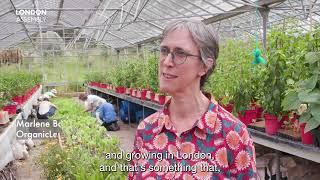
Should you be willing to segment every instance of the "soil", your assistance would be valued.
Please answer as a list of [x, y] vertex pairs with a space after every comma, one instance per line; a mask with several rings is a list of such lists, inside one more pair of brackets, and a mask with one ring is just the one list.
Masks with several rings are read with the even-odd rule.
[[43, 171], [40, 165], [36, 164], [39, 162], [37, 162], [39, 158], [43, 152], [44, 146], [39, 140], [34, 140], [34, 142], [36, 146], [32, 148], [32, 149], [28, 151], [29, 153], [29, 157], [25, 160], [17, 160], [13, 162], [13, 166], [15, 171], [15, 178], [18, 180], [44, 180], [47, 178], [43, 175]]

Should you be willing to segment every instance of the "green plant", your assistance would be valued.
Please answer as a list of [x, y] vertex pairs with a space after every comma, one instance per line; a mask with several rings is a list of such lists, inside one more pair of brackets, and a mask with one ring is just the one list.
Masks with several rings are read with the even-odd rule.
[[306, 50], [311, 52], [305, 53], [304, 52], [305, 56], [303, 58], [304, 66], [300, 67], [306, 72], [300, 80], [296, 82], [292, 82], [292, 84], [288, 90], [282, 105], [285, 110], [297, 110], [301, 104], [307, 104], [308, 107], [306, 112], [303, 113], [299, 119], [300, 123], [306, 123], [305, 131], [307, 132], [311, 130], [316, 129], [320, 124], [320, 71], [319, 72], [320, 66], [320, 28], [318, 27], [314, 32], [310, 32], [305, 35], [305, 41], [308, 42], [304, 45]]
[[307, 132], [318, 127], [320, 124], [320, 52], [310, 52], [306, 54], [306, 62], [309, 66], [311, 74], [310, 78], [300, 81], [296, 83], [296, 88], [289, 91], [284, 100], [283, 104], [282, 104], [285, 110], [297, 110], [301, 104], [307, 104], [308, 108], [306, 112], [303, 113], [299, 119], [300, 123], [306, 123], [305, 132]]
[[0, 97], [1, 95], [0, 102], [0, 107], [3, 107], [5, 103], [7, 103], [11, 98], [15, 96], [22, 95], [28, 90], [37, 84], [41, 83], [42, 77], [39, 73], [34, 73], [26, 72], [20, 71], [22, 72], [1, 72], [0, 75]]
[[275, 30], [271, 32], [272, 39], [270, 43], [270, 47], [268, 55], [268, 62], [266, 67], [263, 71], [263, 80], [260, 97], [260, 101], [266, 112], [280, 117], [283, 112], [281, 105], [284, 96], [286, 85], [286, 77], [284, 76], [285, 70], [287, 67], [286, 63], [287, 57], [285, 53], [286, 48], [284, 47], [286, 39], [285, 32]]
[[159, 65], [158, 63], [158, 59], [155, 57], [150, 56], [148, 59], [147, 64], [146, 70], [147, 78], [148, 76], [147, 82], [149, 86], [152, 91], [158, 93], [160, 92], [159, 87], [158, 70]]
[[[251, 52], [254, 46], [253, 40], [250, 39], [245, 41], [237, 40], [239, 41], [232, 40], [228, 40], [222, 44], [222, 47], [217, 60], [217, 66], [214, 73], [210, 76], [204, 87], [204, 90], [214, 95], [218, 99], [220, 99], [220, 104], [226, 104], [230, 102], [236, 103], [236, 110], [238, 111], [242, 106], [246, 106], [250, 100], [250, 95], [252, 91], [251, 86], [256, 82], [252, 80], [254, 75], [252, 62], [253, 58], [253, 53]], [[246, 93], [244, 94], [249, 98], [243, 99], [242, 96], [245, 95], [241, 93]]]
[[85, 83], [92, 81], [97, 82], [104, 82], [105, 80], [104, 81], [105, 77], [105, 73], [97, 72], [91, 72], [86, 74], [85, 75]]
[[105, 153], [118, 153], [120, 152], [118, 139], [114, 137], [106, 137], [105, 133], [105, 129], [97, 124], [94, 118], [87, 113], [83, 112], [83, 108], [81, 106], [71, 99], [59, 98], [52, 102], [59, 108], [54, 118], [62, 120], [60, 122], [63, 135], [63, 150], [56, 141], [51, 141], [47, 151], [43, 153], [40, 159], [40, 163], [43, 167], [45, 173], [48, 179], [125, 179], [128, 173], [119, 171], [115, 172], [100, 172], [100, 165], [110, 166], [118, 164], [122, 164], [126, 165], [128, 163], [123, 159], [115, 159], [105, 160]]

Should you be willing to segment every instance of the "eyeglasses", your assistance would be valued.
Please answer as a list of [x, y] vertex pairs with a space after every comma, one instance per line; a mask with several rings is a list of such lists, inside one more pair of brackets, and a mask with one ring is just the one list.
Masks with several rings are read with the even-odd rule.
[[197, 57], [201, 59], [201, 56], [195, 55], [185, 52], [186, 51], [176, 49], [171, 52], [170, 51], [168, 48], [164, 47], [160, 47], [160, 58], [162, 61], [166, 58], [167, 58], [168, 55], [171, 54], [172, 59], [174, 63], [174, 64], [178, 65], [183, 64], [186, 60], [188, 56], [190, 56]]

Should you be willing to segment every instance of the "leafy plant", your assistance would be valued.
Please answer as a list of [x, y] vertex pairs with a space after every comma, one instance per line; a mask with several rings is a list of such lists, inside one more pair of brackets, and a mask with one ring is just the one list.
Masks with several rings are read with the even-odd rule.
[[275, 30], [271, 32], [272, 40], [269, 45], [270, 47], [268, 55], [268, 61], [266, 69], [263, 70], [263, 81], [261, 89], [260, 100], [265, 110], [265, 112], [269, 113], [273, 115], [280, 116], [283, 114], [283, 110], [281, 106], [282, 100], [283, 100], [286, 86], [286, 77], [284, 76], [285, 70], [287, 66], [286, 62], [287, 58], [285, 51], [286, 50], [285, 45], [286, 37], [284, 32]]
[[309, 64], [310, 71], [312, 76], [310, 78], [297, 82], [297, 87], [288, 92], [284, 100], [283, 105], [284, 109], [289, 110], [297, 110], [301, 104], [308, 104], [308, 109], [302, 115], [299, 119], [300, 123], [306, 123], [305, 131], [307, 132], [318, 127], [320, 124], [320, 52], [311, 52], [306, 54], [306, 63]]
[[118, 153], [120, 152], [118, 139], [114, 137], [106, 137], [105, 133], [105, 129], [97, 124], [94, 118], [87, 113], [84, 113], [82, 107], [71, 99], [55, 99], [54, 103], [59, 109], [54, 117], [56, 119], [61, 119], [60, 123], [63, 134], [63, 149], [54, 141], [49, 143], [48, 150], [41, 155], [40, 164], [42, 165], [46, 175], [49, 179], [125, 179], [128, 173], [119, 171], [115, 172], [99, 172], [100, 165], [110, 166], [118, 164], [122, 164], [126, 165], [127, 161], [120, 159], [115, 159], [105, 160], [105, 153]]
[[85, 76], [85, 83], [92, 81], [97, 82], [105, 82], [105, 78], [106, 74], [105, 76], [106, 73], [96, 72], [89, 72], [91, 73], [87, 73]]
[[26, 72], [20, 71], [22, 72], [1, 72], [0, 75], [0, 97], [1, 95], [0, 102], [0, 107], [4, 106], [4, 104], [8, 102], [11, 98], [15, 96], [22, 95], [28, 90], [37, 84], [41, 83], [42, 77], [39, 73], [34, 73]]
[[155, 57], [149, 57], [147, 63], [146, 71], [147, 77], [148, 77], [147, 82], [150, 87], [150, 89], [154, 92], [159, 93], [159, 87], [158, 70], [159, 65], [158, 63], [158, 59]]
[[305, 45], [306, 49], [311, 52], [306, 53], [304, 57], [304, 66], [301, 68], [304, 69], [309, 73], [305, 73], [307, 77], [302, 78], [303, 80], [293, 83], [291, 87], [288, 91], [282, 105], [285, 110], [297, 110], [301, 104], [307, 104], [308, 107], [306, 112], [303, 113], [299, 119], [300, 123], [306, 123], [305, 131], [307, 132], [311, 130], [316, 129], [320, 124], [320, 71], [320, 27], [314, 31], [316, 32], [311, 32], [306, 35], [305, 38], [307, 41], [309, 43]]

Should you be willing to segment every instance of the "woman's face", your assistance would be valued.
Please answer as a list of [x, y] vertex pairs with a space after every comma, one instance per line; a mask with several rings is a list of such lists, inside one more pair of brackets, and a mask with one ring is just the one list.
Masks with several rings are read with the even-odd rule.
[[[197, 46], [193, 40], [188, 30], [181, 28], [168, 33], [161, 43], [160, 48], [159, 74], [160, 90], [167, 93], [171, 94], [182, 92], [189, 89], [194, 90], [200, 86], [200, 78], [204, 71], [203, 64], [200, 59], [200, 54], [199, 50]], [[171, 52], [175, 51], [181, 53], [191, 54], [196, 56], [187, 56], [186, 61], [182, 64], [175, 64], [174, 60], [177, 60], [178, 56], [175, 56], [173, 61], [172, 58], [172, 54], [168, 54], [168, 56], [163, 56], [162, 53], [163, 49]]]

